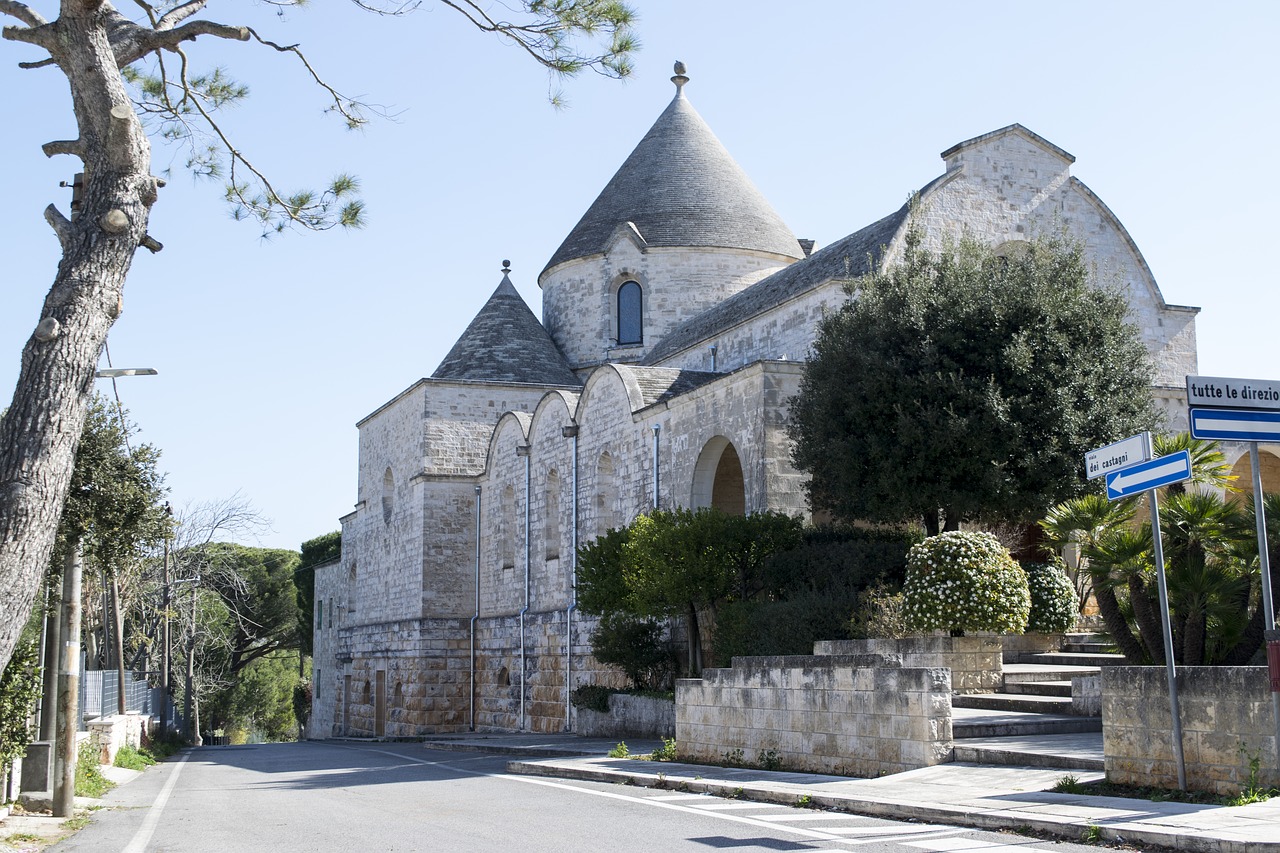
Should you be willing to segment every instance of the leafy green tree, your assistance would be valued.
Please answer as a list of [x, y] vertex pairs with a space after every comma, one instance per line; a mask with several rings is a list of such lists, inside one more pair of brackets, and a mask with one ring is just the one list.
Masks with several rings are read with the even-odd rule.
[[295, 715], [293, 700], [295, 690], [300, 684], [298, 651], [272, 653], [257, 659], [245, 666], [227, 686], [215, 692], [205, 705], [205, 721], [209, 729], [220, 729], [273, 742], [297, 739], [298, 721]]
[[335, 531], [301, 543], [300, 562], [295, 574], [298, 611], [298, 638], [303, 655], [312, 656], [313, 634], [315, 623], [315, 600], [314, 595], [315, 567], [341, 559], [341, 531]]
[[[143, 562], [170, 530], [170, 520], [166, 513], [164, 477], [158, 467], [160, 453], [152, 444], [132, 444], [134, 429], [124, 412], [100, 395], [91, 404], [77, 449], [70, 490], [60, 521], [57, 542], [49, 575], [58, 578], [68, 548], [80, 547], [85, 560], [85, 612], [90, 654], [123, 675], [129, 660], [139, 661], [149, 650], [157, 618], [158, 597], [143, 574]], [[109, 603], [107, 610], [93, 605], [101, 600]]]
[[799, 393], [791, 402], [794, 464], [810, 475], [808, 493], [811, 506], [841, 519], [895, 522], [923, 520], [929, 534], [958, 529], [962, 521], [1027, 522], [1040, 518], [1050, 506], [1084, 491], [1079, 462], [1085, 451], [1152, 426], [1157, 419], [1150, 395], [1151, 362], [1135, 328], [1128, 321], [1124, 294], [1092, 281], [1080, 246], [1057, 237], [1037, 237], [1004, 256], [968, 238], [934, 253], [925, 249], [919, 228], [910, 228], [901, 261], [848, 284], [848, 302], [823, 317]]
[[698, 673], [703, 666], [701, 613], [714, 619], [716, 607], [726, 601], [749, 599], [764, 590], [764, 565], [772, 554], [794, 547], [800, 540], [801, 522], [776, 512], [756, 513], [742, 519], [711, 508], [660, 510], [637, 517], [626, 531], [612, 531], [579, 552], [578, 601], [585, 612], [603, 614], [618, 612], [641, 618], [680, 616], [687, 620], [689, 636], [688, 671]]
[[294, 575], [300, 559], [298, 552], [282, 549], [258, 548], [229, 543], [210, 543], [192, 551], [180, 552], [178, 559], [188, 576], [194, 571], [200, 576], [205, 587], [217, 595], [226, 613], [226, 672], [233, 677], [254, 661], [279, 651], [297, 649], [299, 644], [297, 625], [297, 598]]
[[32, 741], [33, 725], [32, 716], [41, 693], [41, 668], [39, 657], [38, 628], [28, 633], [20, 642], [12, 658], [0, 676], [0, 780], [6, 778], [9, 765], [24, 753], [27, 746]]
[[[265, 234], [293, 227], [316, 230], [359, 226], [365, 221], [356, 179], [343, 175], [323, 189], [288, 190], [276, 186], [218, 124], [218, 111], [239, 102], [249, 90], [220, 70], [200, 74], [189, 62], [196, 47], [248, 42], [293, 63], [348, 128], [364, 124], [361, 105], [324, 81], [298, 48], [267, 40], [249, 26], [230, 25], [202, 17], [209, 0], [138, 0], [139, 20], [132, 20], [104, 0], [61, 0], [54, 21], [22, 0], [0, 0], [0, 15], [12, 23], [3, 29], [3, 39], [26, 47], [26, 66], [66, 77], [75, 127], [69, 136], [43, 145], [44, 156], [67, 155], [80, 161], [79, 213], [73, 220], [51, 203], [43, 212], [63, 251], [54, 281], [24, 351], [9, 416], [0, 421], [0, 563], [0, 667], [8, 661], [48, 563], [72, 475], [76, 447], [89, 406], [92, 377], [108, 333], [120, 312], [125, 282], [138, 247], [158, 252], [163, 245], [150, 234], [150, 213], [165, 182], [153, 174], [150, 135], [186, 147], [186, 158], [197, 174], [223, 178], [234, 215], [259, 223]], [[475, 0], [445, 0], [444, 4], [478, 28], [513, 43], [557, 77], [589, 69], [620, 77], [630, 72], [629, 56], [637, 46], [631, 30], [633, 11], [620, 0], [523, 0], [494, 18]], [[379, 14], [400, 14], [417, 6], [389, 0], [352, 0], [359, 7]], [[274, 8], [304, 6], [307, 0], [270, 0]]]

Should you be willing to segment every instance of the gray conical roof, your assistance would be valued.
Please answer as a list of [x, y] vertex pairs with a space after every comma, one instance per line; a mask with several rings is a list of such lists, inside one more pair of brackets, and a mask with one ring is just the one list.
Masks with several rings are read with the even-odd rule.
[[745, 174], [682, 93], [682, 88], [551, 258], [546, 270], [566, 261], [604, 252], [609, 239], [620, 225], [631, 221], [649, 246], [716, 247], [761, 251], [798, 259], [804, 256], [795, 236]]
[[515, 289], [505, 271], [501, 282], [432, 375], [433, 379], [503, 382], [561, 386], [577, 386], [581, 384], [544, 328]]

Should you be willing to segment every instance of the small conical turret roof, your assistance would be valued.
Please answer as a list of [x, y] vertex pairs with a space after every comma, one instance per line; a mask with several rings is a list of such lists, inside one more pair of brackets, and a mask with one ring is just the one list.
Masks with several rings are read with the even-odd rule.
[[504, 261], [503, 277], [501, 282], [432, 375], [432, 379], [498, 382], [561, 386], [576, 386], [581, 384], [560, 351], [509, 280], [509, 262]]
[[676, 96], [553, 255], [546, 270], [564, 262], [603, 252], [618, 226], [631, 222], [649, 246], [714, 247], [760, 251], [796, 259], [804, 257], [796, 238], [682, 93], [687, 79], [682, 65], [677, 63]]

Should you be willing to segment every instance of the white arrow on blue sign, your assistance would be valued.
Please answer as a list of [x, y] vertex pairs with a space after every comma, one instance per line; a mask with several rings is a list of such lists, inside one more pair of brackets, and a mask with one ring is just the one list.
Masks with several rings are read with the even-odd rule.
[[1147, 462], [1131, 466], [1106, 476], [1107, 496], [1109, 500], [1116, 500], [1135, 494], [1189, 479], [1191, 475], [1191, 464], [1189, 451], [1184, 451], [1160, 457]]
[[1200, 408], [1190, 408], [1190, 429], [1192, 437], [1197, 439], [1230, 440], [1248, 442], [1280, 442], [1280, 412], [1251, 410]]

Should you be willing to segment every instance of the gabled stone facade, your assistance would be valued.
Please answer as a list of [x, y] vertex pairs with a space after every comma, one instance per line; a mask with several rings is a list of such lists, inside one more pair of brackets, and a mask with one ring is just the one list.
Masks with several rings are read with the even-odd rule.
[[[786, 401], [795, 393], [820, 314], [844, 300], [843, 282], [900, 255], [910, 212], [906, 207], [815, 252], [791, 234], [683, 96], [684, 73], [676, 75], [677, 96], [541, 273], [544, 317], [534, 319], [504, 273], [503, 280], [432, 378], [421, 380], [360, 422], [357, 508], [342, 519], [342, 560], [317, 572], [317, 599], [326, 609], [315, 636], [317, 683], [311, 735], [408, 736], [459, 730], [561, 731], [573, 724], [567, 695], [576, 685], [619, 681], [592, 659], [588, 639], [594, 624], [576, 610], [573, 588], [575, 547], [657, 505], [805, 513], [802, 475], [791, 466]], [[1196, 372], [1195, 309], [1167, 305], [1133, 240], [1103, 203], [1068, 171], [1074, 158], [1026, 129], [1015, 124], [944, 151], [945, 173], [920, 191], [914, 214], [933, 243], [967, 232], [998, 245], [1061, 228], [1083, 240], [1100, 282], [1123, 288], [1158, 368], [1158, 395], [1179, 413], [1182, 375]]]

